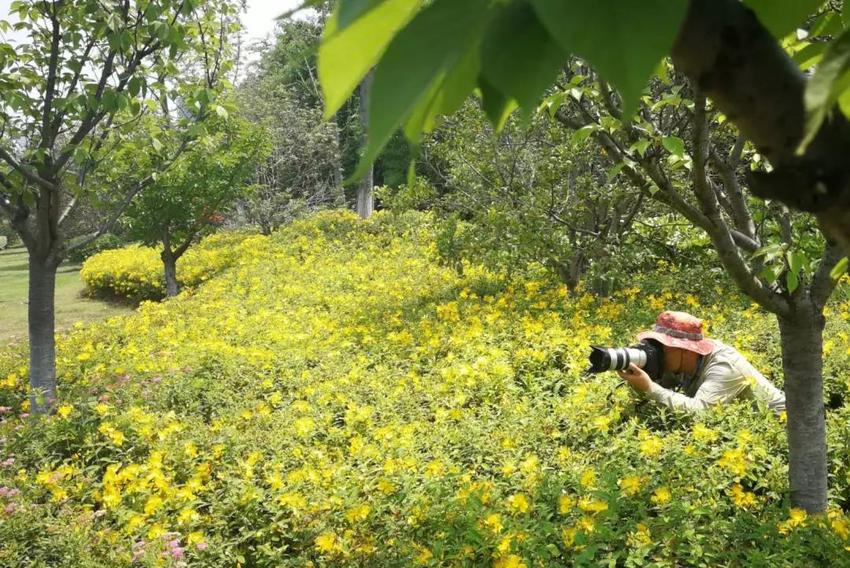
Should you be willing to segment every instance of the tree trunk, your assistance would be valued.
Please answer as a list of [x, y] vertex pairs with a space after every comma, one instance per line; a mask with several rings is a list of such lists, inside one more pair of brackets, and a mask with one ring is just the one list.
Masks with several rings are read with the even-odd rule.
[[[357, 196], [357, 213], [361, 218], [366, 219], [370, 217], [373, 211], [373, 199], [374, 167], [370, 164], [359, 185]], [[359, 103], [360, 109], [360, 120], [363, 134], [362, 139], [362, 146], [365, 150], [368, 140], [368, 108], [371, 85], [374, 71], [370, 71], [366, 76], [360, 85], [359, 89], [360, 99]]]
[[333, 205], [338, 208], [345, 208], [345, 191], [343, 175], [342, 150], [342, 144], [340, 138], [339, 112], [335, 114], [331, 123], [335, 148], [335, 156], [333, 172], [334, 195], [332, 198]]
[[822, 337], [825, 320], [822, 312], [806, 301], [804, 305], [797, 304], [793, 317], [779, 317], [779, 322], [786, 398], [788, 443], [789, 447], [789, 478], [792, 506], [814, 513], [824, 512], [827, 508], [827, 461], [825, 419], [823, 399], [822, 356]]
[[179, 286], [176, 273], [176, 265], [177, 259], [172, 251], [166, 248], [160, 255], [164, 265], [164, 269], [166, 285], [166, 293], [167, 297], [175, 297], [179, 292]]
[[56, 398], [55, 332], [55, 286], [58, 263], [49, 260], [41, 260], [31, 253], [29, 257], [28, 325], [30, 348], [29, 370], [31, 391], [30, 396], [30, 408], [32, 413], [43, 413], [51, 407]]

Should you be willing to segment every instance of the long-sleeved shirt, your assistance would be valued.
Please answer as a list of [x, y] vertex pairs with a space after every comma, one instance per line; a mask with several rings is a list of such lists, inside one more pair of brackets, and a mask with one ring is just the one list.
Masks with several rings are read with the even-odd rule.
[[[704, 356], [696, 376], [692, 382], [684, 387], [684, 392], [680, 393], [655, 382], [651, 384], [646, 396], [668, 407], [696, 413], [716, 404], [724, 404], [738, 398], [759, 400], [765, 402], [769, 408], [777, 412], [785, 411], [785, 395], [760, 373], [734, 348], [713, 339], [717, 347], [709, 354]], [[661, 382], [665, 385], [680, 384], [676, 376], [665, 375]]]

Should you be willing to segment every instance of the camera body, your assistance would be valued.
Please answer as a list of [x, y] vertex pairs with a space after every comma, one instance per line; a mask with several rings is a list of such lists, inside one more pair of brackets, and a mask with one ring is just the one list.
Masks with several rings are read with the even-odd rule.
[[615, 370], [626, 370], [632, 362], [644, 370], [654, 382], [659, 382], [663, 373], [664, 352], [661, 343], [652, 339], [645, 339], [634, 345], [624, 348], [612, 348], [597, 346], [591, 346], [592, 351], [589, 356], [589, 366], [585, 371], [589, 373], [598, 373]]

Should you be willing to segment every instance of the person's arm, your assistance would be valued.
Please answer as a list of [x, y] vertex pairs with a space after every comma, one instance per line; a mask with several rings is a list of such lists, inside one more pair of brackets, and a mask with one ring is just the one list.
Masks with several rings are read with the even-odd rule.
[[715, 404], [722, 404], [732, 401], [747, 386], [744, 376], [731, 365], [725, 362], [721, 362], [704, 370], [705, 379], [693, 398], [663, 387], [650, 379], [643, 370], [635, 366], [620, 372], [620, 376], [638, 390], [645, 392], [648, 397], [660, 404], [675, 409], [695, 413], [702, 411]]

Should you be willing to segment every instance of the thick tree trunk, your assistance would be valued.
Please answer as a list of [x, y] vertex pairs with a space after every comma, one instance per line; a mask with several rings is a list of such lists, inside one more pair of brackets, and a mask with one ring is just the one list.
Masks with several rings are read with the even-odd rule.
[[179, 286], [176, 271], [176, 265], [177, 259], [172, 251], [166, 249], [160, 254], [164, 265], [164, 269], [166, 286], [166, 293], [167, 297], [175, 297], [179, 292]]
[[[357, 212], [360, 217], [364, 219], [369, 218], [373, 211], [373, 200], [374, 170], [371, 164], [364, 175], [359, 186], [357, 196]], [[368, 108], [369, 96], [373, 75], [371, 70], [366, 76], [362, 82], [359, 89], [360, 99], [360, 120], [363, 133], [362, 144], [365, 150], [368, 138]]]
[[825, 512], [827, 505], [827, 464], [825, 418], [823, 401], [822, 356], [822, 337], [825, 319], [821, 311], [807, 302], [802, 306], [798, 304], [793, 317], [779, 317], [779, 322], [785, 383], [789, 453], [789, 476], [792, 506], [801, 508], [811, 513]]
[[28, 319], [30, 350], [29, 370], [31, 391], [30, 398], [30, 410], [35, 413], [42, 413], [51, 407], [56, 398], [55, 332], [55, 286], [58, 264], [49, 260], [41, 260], [30, 253], [29, 260]]

